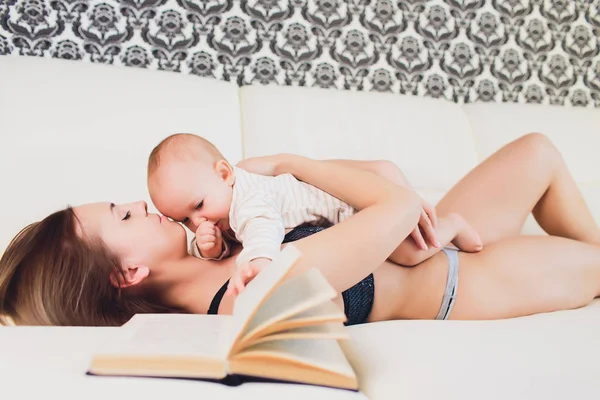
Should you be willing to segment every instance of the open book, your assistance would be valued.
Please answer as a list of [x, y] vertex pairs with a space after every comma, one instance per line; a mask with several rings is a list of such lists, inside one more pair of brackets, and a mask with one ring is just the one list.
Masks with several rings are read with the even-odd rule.
[[253, 279], [235, 300], [232, 315], [154, 314], [138, 314], [121, 327], [123, 334], [120, 340], [113, 341], [93, 356], [88, 374], [190, 378], [224, 381], [232, 377], [245, 377], [288, 382], [293, 382], [358, 390], [357, 377], [337, 341], [350, 338], [344, 323], [346, 317], [341, 309], [333, 303], [336, 293], [319, 271], [313, 268], [301, 274], [287, 278], [301, 254], [293, 245], [287, 245], [275, 260]]

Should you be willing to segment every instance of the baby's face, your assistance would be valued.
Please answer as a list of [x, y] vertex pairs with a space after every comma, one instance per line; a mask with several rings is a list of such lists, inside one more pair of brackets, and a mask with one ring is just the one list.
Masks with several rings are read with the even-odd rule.
[[224, 161], [219, 161], [216, 167], [208, 163], [195, 160], [171, 160], [158, 168], [148, 183], [150, 195], [154, 204], [159, 211], [166, 216], [182, 223], [194, 233], [204, 218], [224, 231], [229, 230], [229, 213], [233, 192], [233, 172], [230, 166]]

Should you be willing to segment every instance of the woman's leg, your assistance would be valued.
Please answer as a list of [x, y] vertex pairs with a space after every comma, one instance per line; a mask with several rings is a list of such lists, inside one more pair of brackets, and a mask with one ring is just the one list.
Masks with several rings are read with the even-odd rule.
[[[548, 236], [516, 236], [487, 246], [479, 253], [459, 253], [459, 273], [456, 297], [449, 319], [501, 319], [575, 308], [585, 306], [600, 294], [600, 247], [564, 238]], [[439, 311], [448, 273], [448, 262], [444, 254], [438, 254], [415, 268], [403, 268], [404, 290], [408, 292], [401, 295], [398, 318], [433, 319]]]
[[519, 235], [527, 217], [531, 211], [538, 223], [548, 234], [569, 238], [589, 243], [600, 243], [600, 232], [578, 188], [568, 170], [559, 152], [549, 139], [541, 134], [528, 134], [504, 146], [479, 165], [454, 186], [436, 206], [437, 214], [442, 216], [455, 211], [466, 219], [480, 235], [484, 245], [509, 237]]
[[506, 318], [576, 308], [584, 306], [600, 295], [600, 247], [561, 237], [523, 236], [510, 239], [491, 245], [480, 253], [460, 255], [458, 295], [450, 319]]

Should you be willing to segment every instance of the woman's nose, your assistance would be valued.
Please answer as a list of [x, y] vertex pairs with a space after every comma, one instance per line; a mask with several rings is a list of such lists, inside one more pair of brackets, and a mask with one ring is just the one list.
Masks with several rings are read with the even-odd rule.
[[147, 211], [148, 206], [146, 202], [144, 201], [141, 201], [137, 202], [138, 207], [139, 206], [142, 211], [143, 215], [147, 215], [148, 212]]
[[131, 203], [124, 205], [128, 210], [135, 215], [142, 216], [146, 216], [147, 214], [147, 203], [144, 201], [137, 201], [139, 202]]

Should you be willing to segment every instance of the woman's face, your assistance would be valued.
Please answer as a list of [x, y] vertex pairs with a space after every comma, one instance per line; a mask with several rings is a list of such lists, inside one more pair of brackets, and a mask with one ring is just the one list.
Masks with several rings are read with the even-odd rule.
[[157, 214], [148, 214], [146, 202], [141, 201], [134, 203], [123, 204], [103, 203], [97, 203], [82, 205], [74, 208], [75, 213], [80, 222], [84, 235], [92, 237], [96, 237], [102, 240], [105, 245], [121, 259], [126, 266], [145, 266], [151, 269], [164, 262], [178, 259], [187, 255], [187, 245], [186, 234], [183, 226]]

